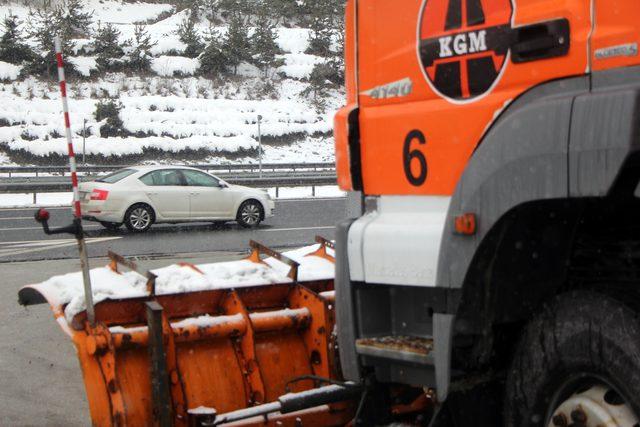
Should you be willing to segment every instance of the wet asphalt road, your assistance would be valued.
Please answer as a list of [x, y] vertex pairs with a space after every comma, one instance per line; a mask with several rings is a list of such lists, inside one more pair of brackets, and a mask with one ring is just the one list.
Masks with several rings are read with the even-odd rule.
[[[80, 270], [75, 240], [69, 235], [46, 236], [33, 218], [34, 209], [0, 209], [0, 426], [81, 426], [90, 425], [89, 413], [80, 370], [73, 346], [54, 320], [47, 304], [23, 308], [17, 302], [18, 289], [26, 284], [37, 283], [55, 275]], [[243, 229], [233, 223], [220, 227], [204, 224], [160, 225], [143, 234], [131, 234], [124, 228], [114, 232], [105, 230], [98, 224], [86, 223], [92, 267], [107, 264], [106, 252], [112, 250], [126, 256], [142, 259], [144, 268], [156, 268], [180, 261], [202, 263], [236, 259], [245, 256], [249, 240], [254, 239], [275, 248], [284, 248], [312, 243], [316, 234], [334, 238], [334, 226], [346, 217], [354, 205], [343, 198], [321, 199], [280, 200], [276, 202], [276, 215], [254, 230]], [[68, 224], [72, 219], [69, 207], [51, 209], [52, 227]]]
[[[85, 222], [90, 257], [105, 256], [108, 250], [127, 256], [145, 257], [172, 256], [214, 251], [241, 251], [248, 248], [248, 242], [252, 239], [274, 247], [287, 247], [313, 243], [316, 234], [330, 239], [334, 237], [334, 226], [348, 216], [346, 198], [326, 198], [322, 199], [293, 199], [276, 201], [275, 216], [266, 220], [256, 229], [247, 230], [234, 223], [218, 226], [207, 223], [181, 224], [177, 225], [163, 224], [153, 226], [148, 232], [141, 234], [130, 233], [125, 227], [115, 231], [107, 230], [97, 223]], [[29, 261], [53, 259], [68, 259], [78, 257], [74, 237], [68, 235], [47, 236], [33, 218], [34, 209], [0, 209], [0, 263], [18, 261]], [[51, 208], [51, 228], [69, 224], [72, 218], [70, 208]]]

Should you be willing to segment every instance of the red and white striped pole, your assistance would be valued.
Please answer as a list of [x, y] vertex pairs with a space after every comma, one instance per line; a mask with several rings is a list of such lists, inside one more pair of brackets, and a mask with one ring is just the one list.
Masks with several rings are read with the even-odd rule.
[[78, 245], [83, 276], [85, 299], [88, 320], [91, 326], [95, 326], [95, 314], [89, 268], [87, 249], [82, 226], [82, 215], [79, 194], [76, 161], [72, 138], [67, 97], [67, 92], [61, 43], [60, 37], [55, 36], [55, 47], [58, 73], [64, 117], [65, 127], [65, 131], [68, 147], [68, 152], [73, 192], [73, 200], [74, 222], [77, 228], [76, 236]]
[[66, 82], [64, 70], [64, 63], [62, 55], [61, 41], [59, 37], [55, 37], [55, 44], [57, 65], [60, 89], [63, 108], [65, 127], [65, 131], [68, 147], [68, 153], [73, 191], [73, 202], [74, 216], [77, 218], [81, 218], [81, 210], [79, 196], [75, 154], [72, 142], [68, 104], [67, 97]]

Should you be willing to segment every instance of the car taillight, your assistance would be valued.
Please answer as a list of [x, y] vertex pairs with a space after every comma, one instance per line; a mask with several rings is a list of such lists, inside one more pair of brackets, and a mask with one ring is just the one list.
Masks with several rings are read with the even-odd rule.
[[109, 192], [110, 191], [98, 189], [93, 189], [92, 194], [91, 192], [90, 200], [95, 200], [102, 201], [107, 199]]

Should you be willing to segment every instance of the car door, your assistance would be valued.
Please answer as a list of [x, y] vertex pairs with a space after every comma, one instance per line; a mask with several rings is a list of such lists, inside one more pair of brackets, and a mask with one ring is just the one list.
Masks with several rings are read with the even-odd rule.
[[190, 216], [190, 210], [189, 189], [185, 184], [185, 180], [180, 170], [176, 169], [160, 169], [148, 173], [142, 176], [139, 180], [145, 185], [144, 192], [151, 202], [158, 216], [164, 219], [177, 220], [187, 220]]
[[234, 218], [236, 213], [232, 212], [234, 206], [233, 199], [233, 192], [226, 187], [220, 185], [220, 181], [216, 178], [206, 173], [199, 171], [186, 169], [182, 170], [189, 190], [190, 200], [190, 215], [191, 219]]

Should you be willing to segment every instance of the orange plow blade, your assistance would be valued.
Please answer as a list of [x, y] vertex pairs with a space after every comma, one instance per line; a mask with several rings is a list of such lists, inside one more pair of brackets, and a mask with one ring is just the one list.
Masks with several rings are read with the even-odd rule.
[[[205, 425], [208, 415], [226, 413], [271, 402], [288, 393], [316, 388], [314, 377], [340, 380], [333, 336], [334, 324], [333, 306], [334, 288], [333, 278], [305, 270], [305, 266], [333, 262], [330, 242], [319, 240], [320, 246], [311, 247], [304, 254], [296, 253], [297, 261], [254, 242], [252, 256], [241, 262], [243, 267], [261, 267], [260, 274], [273, 273], [268, 285], [223, 287], [178, 293], [163, 293], [163, 271], [144, 272], [140, 275], [146, 294], [134, 297], [105, 299], [95, 304], [96, 324], [93, 328], [87, 321], [86, 311], [69, 311], [72, 305], [48, 282], [23, 288], [19, 296], [23, 305], [48, 301], [58, 322], [75, 345], [83, 376], [93, 424], [99, 426], [186, 425]], [[353, 402], [338, 402], [288, 414], [277, 413], [238, 421], [233, 425], [346, 425], [354, 416]], [[174, 267], [192, 282], [225, 264], [197, 266], [182, 263]], [[125, 277], [117, 268], [121, 266], [140, 272], [134, 263], [112, 253], [112, 262], [104, 273]]]

